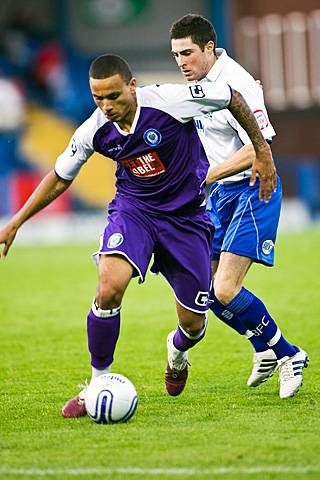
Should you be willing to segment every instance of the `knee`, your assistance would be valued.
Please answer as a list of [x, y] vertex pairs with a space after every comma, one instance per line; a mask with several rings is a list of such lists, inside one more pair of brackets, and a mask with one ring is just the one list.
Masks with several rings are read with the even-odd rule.
[[197, 314], [193, 312], [186, 310], [182, 311], [184, 312], [179, 312], [179, 322], [181, 326], [185, 331], [191, 335], [195, 335], [202, 330], [203, 330], [205, 323], [205, 314]]
[[232, 300], [237, 294], [240, 291], [238, 287], [232, 285], [228, 282], [214, 282], [214, 292], [215, 296], [217, 299], [221, 304], [226, 305], [232, 301]]
[[108, 309], [112, 309], [117, 307], [121, 305], [123, 294], [124, 292], [118, 287], [114, 285], [108, 284], [100, 284], [97, 291], [96, 300], [99, 307], [104, 310]]

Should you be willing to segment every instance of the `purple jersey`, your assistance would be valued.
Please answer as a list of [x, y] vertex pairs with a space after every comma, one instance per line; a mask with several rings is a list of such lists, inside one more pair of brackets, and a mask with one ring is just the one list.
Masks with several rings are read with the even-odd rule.
[[151, 86], [137, 89], [137, 111], [130, 132], [123, 131], [117, 123], [108, 121], [100, 109], [96, 110], [90, 118], [79, 127], [65, 152], [59, 156], [56, 165], [57, 174], [67, 180], [74, 179], [82, 165], [90, 156], [95, 151], [117, 162], [116, 179], [117, 195], [122, 197], [147, 211], [156, 212], [172, 212], [201, 205], [204, 201], [206, 176], [209, 164], [195, 127], [192, 117], [228, 107], [231, 95], [229, 86], [208, 83], [203, 85], [173, 85]]

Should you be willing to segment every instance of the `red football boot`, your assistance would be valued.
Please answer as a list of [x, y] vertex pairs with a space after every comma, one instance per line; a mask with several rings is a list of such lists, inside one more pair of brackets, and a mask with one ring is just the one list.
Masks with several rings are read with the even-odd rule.
[[84, 397], [85, 389], [85, 387], [78, 395], [68, 401], [64, 406], [62, 410], [62, 416], [66, 418], [76, 418], [84, 416], [87, 414]]
[[173, 342], [173, 338], [175, 331], [169, 333], [167, 338], [168, 360], [167, 367], [164, 378], [166, 387], [168, 394], [172, 396], [176, 396], [180, 394], [183, 390], [186, 384], [187, 379], [188, 375], [188, 351], [182, 352], [175, 348]]

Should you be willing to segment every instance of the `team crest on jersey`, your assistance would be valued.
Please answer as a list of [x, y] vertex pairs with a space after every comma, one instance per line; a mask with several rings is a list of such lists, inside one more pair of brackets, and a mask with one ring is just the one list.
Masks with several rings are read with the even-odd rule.
[[150, 146], [154, 146], [152, 147], [159, 145], [162, 139], [162, 136], [159, 131], [153, 128], [150, 128], [144, 132], [143, 137], [144, 141]]
[[274, 247], [274, 242], [271, 240], [267, 240], [263, 242], [262, 246], [262, 250], [265, 255], [269, 255], [272, 251]]
[[260, 109], [261, 110], [256, 110], [254, 111], [254, 115], [259, 126], [261, 130], [262, 130], [268, 127], [268, 120], [264, 112]]
[[124, 239], [122, 234], [120, 233], [114, 233], [109, 237], [107, 245], [108, 248], [114, 248], [122, 244]]
[[197, 84], [189, 86], [190, 91], [193, 98], [201, 98], [205, 97], [205, 93], [204, 93], [201, 85]]

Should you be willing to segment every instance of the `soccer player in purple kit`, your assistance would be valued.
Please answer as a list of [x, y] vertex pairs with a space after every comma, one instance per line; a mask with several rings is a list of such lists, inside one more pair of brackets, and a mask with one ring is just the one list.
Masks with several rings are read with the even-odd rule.
[[[211, 226], [204, 209], [205, 193], [205, 181], [209, 164], [193, 122], [193, 116], [228, 108], [250, 136], [256, 152], [255, 171], [261, 176], [260, 189], [261, 195], [267, 202], [275, 188], [275, 169], [271, 153], [248, 106], [241, 95], [227, 85], [206, 84], [202, 86], [172, 85], [137, 87], [129, 66], [125, 60], [115, 55], [102, 55], [92, 62], [89, 72], [90, 87], [97, 109], [75, 132], [67, 148], [58, 158], [54, 169], [42, 181], [24, 205], [0, 232], [0, 244], [4, 243], [2, 257], [6, 256], [18, 230], [25, 221], [49, 204], [69, 187], [83, 165], [95, 150], [117, 162], [116, 179], [116, 194], [109, 206], [108, 222], [102, 237], [99, 250], [96, 254], [99, 278], [97, 291], [87, 318], [88, 347], [91, 355], [92, 379], [110, 370], [120, 329], [120, 312], [123, 295], [131, 279], [136, 276], [143, 283], [152, 254], [154, 258], [153, 270], [164, 275], [174, 290], [179, 324], [174, 336], [175, 351], [166, 375], [167, 389], [171, 395], [178, 395], [184, 387], [188, 368], [183, 364], [185, 351], [197, 344], [205, 336], [206, 316], [211, 277], [210, 258], [210, 246]], [[62, 408], [63, 417], [78, 417], [86, 414], [83, 390]]]

